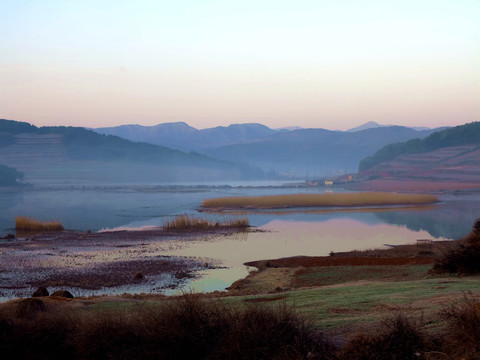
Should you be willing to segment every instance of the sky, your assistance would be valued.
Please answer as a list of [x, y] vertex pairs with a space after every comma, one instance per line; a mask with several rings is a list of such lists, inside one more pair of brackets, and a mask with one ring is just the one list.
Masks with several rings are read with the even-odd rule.
[[211, 1], [203, 0], [101, 1], [4, 0], [0, 2], [0, 118], [29, 122], [38, 126], [53, 125], [100, 127], [128, 124], [154, 125], [159, 123], [183, 121], [199, 129], [236, 123], [261, 123], [273, 128], [294, 126], [345, 130], [369, 121], [410, 126], [452, 126], [480, 120], [480, 0], [235, 0]]

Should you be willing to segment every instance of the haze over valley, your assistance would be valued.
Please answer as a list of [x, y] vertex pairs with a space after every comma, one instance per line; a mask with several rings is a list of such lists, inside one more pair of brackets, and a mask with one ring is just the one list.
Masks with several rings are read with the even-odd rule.
[[[0, 119], [0, 133], [2, 137], [0, 163], [23, 173], [22, 180], [34, 184], [125, 184], [129, 183], [158, 184], [186, 182], [196, 183], [248, 180], [300, 180], [338, 177], [345, 174], [355, 174], [360, 170], [363, 177], [398, 176], [433, 179], [442, 167], [444, 175], [437, 178], [445, 180], [478, 181], [478, 171], [475, 167], [478, 159], [478, 122], [449, 129], [416, 129], [392, 125], [382, 125], [372, 122], [347, 131], [334, 131], [322, 129], [286, 129], [274, 130], [260, 124], [241, 124], [198, 130], [183, 123], [166, 123], [151, 127], [132, 125], [91, 130], [71, 127], [36, 127], [27, 123]], [[384, 168], [396, 157], [409, 165], [395, 164], [395, 171]], [[420, 161], [422, 154], [432, 152], [431, 159], [428, 163]], [[447, 167], [452, 168], [451, 175], [446, 175]]]
[[0, 1], [0, 307], [0, 359], [295, 359], [338, 360], [367, 359], [480, 359], [480, 2], [476, 0], [381, 0], [103, 1]]

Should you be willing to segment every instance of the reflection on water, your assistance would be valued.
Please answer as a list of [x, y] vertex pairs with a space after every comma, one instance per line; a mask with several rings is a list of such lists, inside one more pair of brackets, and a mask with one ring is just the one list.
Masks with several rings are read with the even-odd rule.
[[[300, 190], [293, 188], [251, 188], [209, 187], [180, 189], [164, 187], [158, 188], [127, 187], [125, 188], [99, 188], [83, 190], [50, 189], [46, 190], [38, 190], [34, 189], [7, 193], [0, 193], [0, 235], [11, 232], [15, 225], [15, 217], [19, 215], [37, 218], [43, 221], [55, 219], [61, 221], [66, 229], [97, 231], [106, 228], [152, 226], [161, 226], [166, 218], [181, 214], [197, 214], [197, 210], [201, 205], [203, 199], [212, 197], [281, 194], [296, 193]], [[314, 192], [319, 192], [319, 190], [308, 190]]]
[[[345, 219], [334, 219], [324, 222], [311, 222], [274, 220], [261, 228], [266, 232], [254, 232], [242, 235], [243, 237], [234, 236], [218, 237], [209, 241], [201, 240], [190, 241], [185, 247], [174, 250], [172, 254], [180, 256], [195, 257], [213, 257], [221, 261], [229, 270], [209, 270], [208, 276], [215, 280], [211, 282], [204, 280], [186, 284], [198, 291], [207, 290], [221, 290], [228, 286], [237, 279], [246, 276], [248, 270], [243, 264], [249, 261], [296, 256], [326, 256], [332, 251], [337, 252], [358, 249], [378, 248], [386, 245], [397, 245], [414, 243], [419, 239], [431, 239], [429, 233], [423, 230], [413, 231], [403, 226], [397, 226], [383, 223], [369, 224], [353, 219], [343, 218]], [[444, 240], [443, 237], [436, 240]]]
[[[297, 193], [301, 192], [322, 193], [323, 189], [269, 188], [256, 188], [204, 187], [181, 190], [129, 188], [78, 190], [34, 190], [0, 194], [0, 236], [13, 231], [15, 216], [21, 215], [35, 217], [42, 221], [59, 220], [68, 229], [97, 231], [101, 229], [123, 227], [134, 228], [144, 226], [161, 226], [167, 218], [181, 214], [198, 215], [197, 211], [203, 199], [224, 196], [250, 196]], [[434, 237], [459, 238], [468, 233], [474, 220], [479, 216], [480, 195], [442, 195], [441, 204], [433, 207], [415, 208], [371, 209], [356, 211], [343, 209], [339, 211], [311, 210], [302, 213], [280, 212], [266, 212], [248, 213], [249, 222], [255, 226], [263, 226], [275, 220], [314, 222], [324, 222], [340, 218], [349, 218], [368, 223], [385, 223], [406, 226], [412, 230], [426, 230]], [[202, 213], [201, 216], [209, 217], [222, 216]]]
[[405, 227], [386, 224], [368, 224], [352, 219], [337, 219], [326, 222], [296, 222], [276, 220], [262, 227], [266, 232], [254, 232], [243, 235], [241, 240], [236, 236], [219, 237], [208, 241], [202, 240], [195, 240], [188, 242], [188, 246], [173, 251], [173, 255], [207, 257], [213, 257], [221, 260], [227, 266], [237, 266], [249, 261], [294, 256], [327, 256], [331, 250], [335, 252], [377, 247], [381, 247], [386, 244], [395, 245], [415, 243], [417, 239], [428, 239], [432, 237], [425, 231], [412, 231]]
[[426, 230], [433, 237], [445, 237], [451, 239], [458, 239], [464, 237], [470, 231], [475, 220], [480, 217], [480, 196], [459, 196], [447, 195], [442, 197], [443, 203], [428, 211], [410, 213], [406, 211], [375, 213], [379, 220], [387, 223], [406, 226], [412, 230]]

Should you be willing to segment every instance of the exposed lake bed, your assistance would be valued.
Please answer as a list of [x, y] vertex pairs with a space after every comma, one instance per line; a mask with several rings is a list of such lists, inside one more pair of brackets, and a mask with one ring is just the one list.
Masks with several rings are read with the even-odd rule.
[[212, 236], [214, 234], [177, 234], [160, 230], [149, 229], [138, 231], [118, 231], [94, 233], [73, 231], [54, 232], [29, 236], [0, 242], [0, 298], [29, 297], [37, 287], [42, 286], [52, 289], [66, 289], [77, 295], [114, 294], [148, 292], [160, 293], [168, 289], [176, 289], [188, 279], [194, 278], [198, 271], [220, 267], [219, 261], [198, 257], [183, 257], [168, 255], [171, 251], [183, 246], [193, 238]]

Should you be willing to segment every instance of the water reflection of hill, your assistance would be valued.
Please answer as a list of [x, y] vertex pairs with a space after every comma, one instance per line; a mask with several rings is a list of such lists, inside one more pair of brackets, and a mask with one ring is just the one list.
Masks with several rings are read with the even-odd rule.
[[479, 196], [467, 196], [457, 197], [449, 196], [444, 203], [429, 211], [400, 211], [375, 213], [375, 216], [387, 223], [395, 225], [403, 226], [416, 231], [425, 230], [434, 237], [443, 237], [453, 239], [463, 238], [471, 229], [472, 225], [476, 218], [480, 217], [480, 213], [478, 205], [479, 200]]
[[349, 211], [318, 213], [299, 213], [267, 214], [249, 214], [249, 218], [252, 225], [257, 226], [263, 226], [275, 220], [280, 219], [284, 221], [326, 222], [331, 220], [345, 218], [354, 219], [363, 223], [373, 225], [383, 223], [399, 226], [404, 226], [413, 231], [419, 231], [426, 230], [433, 238], [442, 238], [457, 239], [465, 236], [470, 230], [472, 225], [476, 218], [480, 217], [480, 212], [478, 206], [480, 200], [480, 196], [452, 196], [442, 197], [443, 203], [434, 207], [429, 207], [422, 209], [413, 209], [409, 208], [401, 209], [392, 209], [380, 211]]

